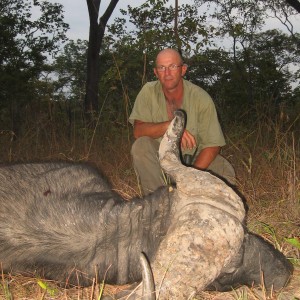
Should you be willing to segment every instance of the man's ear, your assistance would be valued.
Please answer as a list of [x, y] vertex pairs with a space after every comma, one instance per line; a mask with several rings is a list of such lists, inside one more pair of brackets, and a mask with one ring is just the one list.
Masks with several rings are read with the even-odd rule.
[[188, 68], [188, 65], [187, 64], [184, 64], [182, 65], [181, 74], [182, 77], [185, 75]]
[[157, 78], [158, 78], [158, 76], [156, 68], [153, 68], [154, 73]]

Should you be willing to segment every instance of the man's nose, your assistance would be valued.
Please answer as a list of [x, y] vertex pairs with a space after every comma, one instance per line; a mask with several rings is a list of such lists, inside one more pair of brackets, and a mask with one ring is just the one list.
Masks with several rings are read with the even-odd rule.
[[165, 74], [169, 75], [171, 72], [169, 67], [166, 67], [165, 72]]

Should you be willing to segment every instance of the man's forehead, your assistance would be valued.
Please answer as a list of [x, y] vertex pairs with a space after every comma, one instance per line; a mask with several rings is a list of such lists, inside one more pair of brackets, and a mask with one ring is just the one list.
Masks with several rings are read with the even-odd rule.
[[164, 51], [160, 53], [159, 53], [157, 57], [156, 62], [157, 64], [161, 64], [166, 62], [169, 63], [180, 63], [181, 61], [180, 55], [175, 51]]

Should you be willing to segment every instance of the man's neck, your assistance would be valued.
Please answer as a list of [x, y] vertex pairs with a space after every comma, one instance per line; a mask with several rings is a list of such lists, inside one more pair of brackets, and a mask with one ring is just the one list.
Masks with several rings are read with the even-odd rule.
[[178, 104], [180, 104], [179, 106], [180, 106], [182, 101], [183, 97], [183, 85], [182, 83], [175, 88], [170, 90], [171, 89], [163, 89], [164, 94], [167, 102], [172, 102]]
[[168, 113], [169, 120], [171, 120], [174, 118], [174, 114], [175, 110], [182, 108], [183, 96], [183, 86], [179, 87], [181, 88], [177, 88], [172, 90], [163, 90], [166, 101], [167, 115]]

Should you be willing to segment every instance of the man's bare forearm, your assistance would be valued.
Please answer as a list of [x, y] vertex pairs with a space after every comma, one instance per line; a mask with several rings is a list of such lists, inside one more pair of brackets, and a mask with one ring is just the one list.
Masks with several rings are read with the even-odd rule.
[[143, 136], [148, 136], [155, 139], [160, 137], [163, 136], [167, 129], [169, 124], [170, 124], [170, 121], [162, 122], [158, 123], [148, 122], [144, 122], [136, 120], [134, 123], [134, 128], [133, 132], [136, 139]]
[[220, 147], [218, 146], [214, 147], [209, 147], [205, 148], [200, 152], [195, 161], [193, 165], [195, 168], [200, 169], [206, 169], [216, 157], [219, 153], [220, 151]]

